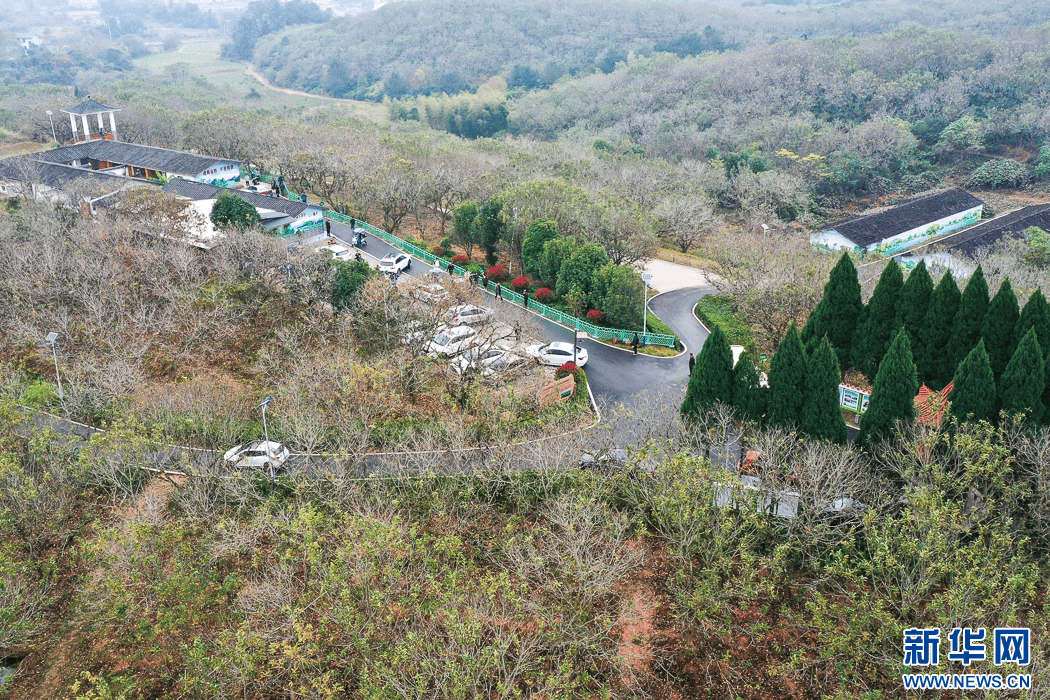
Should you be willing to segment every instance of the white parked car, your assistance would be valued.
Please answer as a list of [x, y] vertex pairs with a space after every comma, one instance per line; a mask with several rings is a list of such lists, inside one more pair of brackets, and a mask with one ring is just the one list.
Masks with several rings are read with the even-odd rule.
[[408, 292], [410, 297], [429, 303], [435, 303], [449, 298], [449, 293], [442, 285], [432, 282], [423, 284], [416, 284], [410, 287]]
[[515, 354], [505, 347], [493, 346], [473, 347], [454, 359], [451, 366], [454, 372], [458, 374], [463, 374], [469, 371], [474, 371], [484, 376], [488, 376], [520, 366], [526, 362], [525, 358]]
[[[565, 363], [574, 361], [573, 344], [564, 342], [552, 342], [545, 345], [534, 345], [526, 347], [525, 351], [527, 355], [536, 359], [537, 363], [554, 366], [560, 366]], [[587, 362], [588, 357], [586, 349], [576, 346], [575, 363], [578, 367], [583, 367]]]
[[278, 442], [255, 441], [236, 446], [225, 453], [223, 459], [228, 466], [237, 469], [251, 469], [281, 471], [289, 457], [289, 450]]
[[477, 331], [470, 326], [463, 325], [441, 329], [428, 346], [428, 354], [446, 357], [452, 357], [459, 354], [475, 344], [477, 340]]
[[449, 319], [447, 323], [452, 326], [465, 324], [471, 325], [487, 321], [491, 316], [494, 311], [490, 308], [467, 304], [453, 307], [449, 312]]
[[411, 264], [411, 258], [408, 254], [402, 253], [391, 253], [380, 260], [378, 268], [382, 273], [398, 272], [409, 269]]
[[319, 253], [327, 252], [331, 254], [332, 259], [343, 262], [351, 262], [353, 258], [353, 255], [349, 249], [344, 246], [336, 244], [329, 244], [318, 249]]

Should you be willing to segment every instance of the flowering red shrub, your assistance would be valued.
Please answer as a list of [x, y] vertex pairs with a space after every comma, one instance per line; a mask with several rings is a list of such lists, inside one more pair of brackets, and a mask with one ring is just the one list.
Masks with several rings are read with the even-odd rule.
[[431, 249], [433, 254], [439, 257], [445, 255], [445, 249], [440, 246], [435, 246]]
[[499, 282], [505, 282], [509, 277], [509, 275], [503, 266], [493, 266], [488, 269], [486, 276], [490, 281]]
[[555, 378], [560, 379], [571, 374], [575, 376], [579, 369], [575, 363], [569, 361], [560, 366], [555, 372]]
[[587, 319], [594, 322], [600, 322], [605, 316], [604, 312], [597, 309], [593, 309], [588, 311], [586, 315]]
[[554, 296], [554, 292], [548, 288], [544, 287], [537, 290], [535, 294], [535, 298], [539, 301], [545, 303], [551, 300]]
[[513, 279], [511, 283], [515, 290], [520, 292], [526, 289], [529, 285], [529, 281], [527, 277], [522, 276], [517, 278]]
[[456, 265], [463, 265], [467, 263], [469, 259], [466, 255], [462, 254], [457, 254], [451, 258], [451, 262]]

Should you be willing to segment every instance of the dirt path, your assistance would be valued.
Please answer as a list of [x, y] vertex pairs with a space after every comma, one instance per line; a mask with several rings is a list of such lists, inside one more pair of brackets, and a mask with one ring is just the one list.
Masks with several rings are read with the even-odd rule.
[[663, 582], [667, 574], [666, 552], [661, 551], [650, 542], [636, 540], [629, 543], [630, 548], [645, 552], [645, 564], [617, 587], [623, 598], [623, 608], [618, 632], [620, 641], [618, 654], [624, 665], [624, 674], [621, 680], [625, 687], [643, 691], [652, 697], [675, 698], [677, 694], [656, 671], [655, 664], [662, 648], [670, 641], [677, 638], [671, 620]]
[[250, 64], [246, 64], [244, 73], [266, 87], [274, 91], [289, 95], [318, 99], [355, 106], [360, 106], [361, 102], [356, 100], [336, 98], [312, 94], [306, 92], [275, 86], [262, 75]]

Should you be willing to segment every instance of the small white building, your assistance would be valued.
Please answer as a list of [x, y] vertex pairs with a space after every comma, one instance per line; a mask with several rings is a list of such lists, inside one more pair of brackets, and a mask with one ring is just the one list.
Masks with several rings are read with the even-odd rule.
[[17, 34], [16, 39], [24, 50], [24, 52], [28, 54], [30, 50], [43, 45], [43, 41], [35, 34]]
[[241, 189], [231, 189], [181, 178], [174, 178], [164, 186], [163, 190], [195, 202], [210, 202], [205, 208], [210, 216], [211, 206], [220, 194], [226, 193], [246, 200], [255, 207], [262, 220], [262, 226], [273, 231], [288, 233], [317, 228], [323, 223], [323, 211], [319, 206], [295, 200], [253, 192]]
[[842, 221], [825, 230], [811, 235], [811, 244], [823, 248], [861, 253], [869, 252], [885, 255], [893, 255], [928, 241], [932, 238], [980, 222], [984, 202], [961, 189], [954, 188], [947, 191], [918, 196], [877, 212]]

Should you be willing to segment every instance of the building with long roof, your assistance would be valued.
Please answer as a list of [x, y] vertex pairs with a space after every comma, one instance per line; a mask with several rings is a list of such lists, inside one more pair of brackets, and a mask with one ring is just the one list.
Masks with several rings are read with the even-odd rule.
[[945, 191], [914, 197], [882, 210], [838, 222], [828, 229], [812, 234], [811, 243], [816, 246], [832, 249], [893, 255], [928, 241], [932, 238], [980, 222], [984, 202], [958, 187]]

